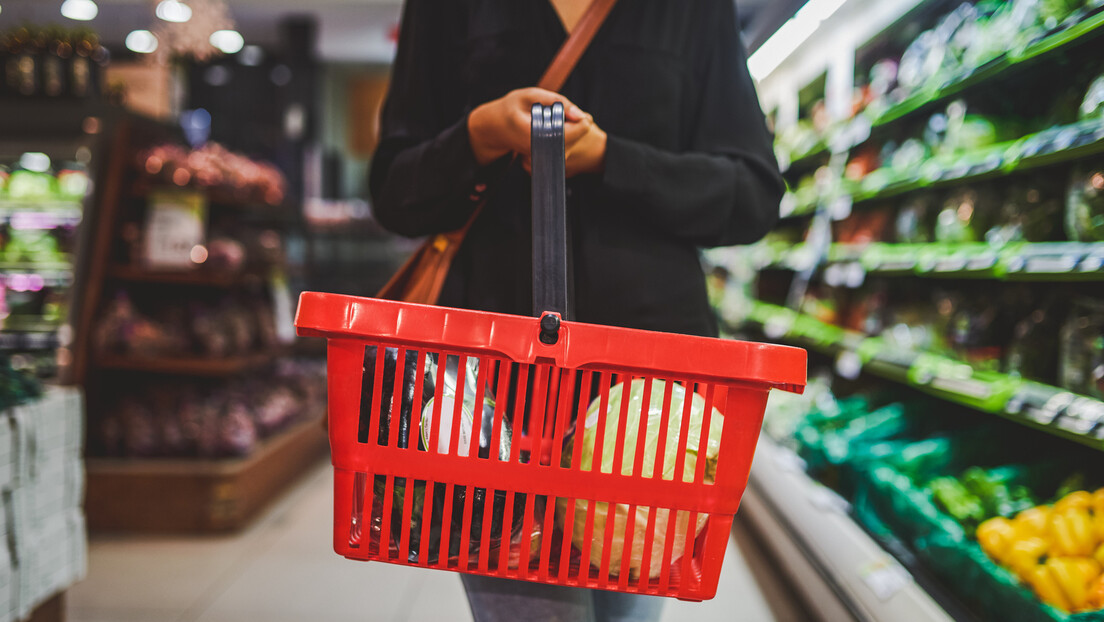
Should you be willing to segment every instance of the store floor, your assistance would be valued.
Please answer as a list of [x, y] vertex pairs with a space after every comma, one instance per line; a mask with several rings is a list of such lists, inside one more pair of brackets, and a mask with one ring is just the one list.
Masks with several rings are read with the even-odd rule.
[[[236, 536], [199, 538], [93, 537], [90, 543], [88, 577], [69, 591], [67, 600], [69, 622], [334, 622], [447, 620], [463, 622], [472, 618], [457, 574], [376, 563], [351, 562], [331, 553], [332, 477], [329, 465], [320, 465], [249, 529]], [[734, 541], [729, 545], [716, 599], [704, 603], [666, 602], [663, 622], [686, 620], [768, 622], [776, 620]]]

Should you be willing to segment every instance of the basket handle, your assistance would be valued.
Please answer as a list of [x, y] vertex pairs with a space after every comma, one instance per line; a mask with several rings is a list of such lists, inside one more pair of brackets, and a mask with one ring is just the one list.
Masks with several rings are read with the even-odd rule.
[[573, 320], [573, 307], [568, 288], [567, 235], [565, 188], [564, 106], [558, 102], [550, 106], [535, 103], [532, 108], [531, 140], [532, 196], [532, 251], [533, 315], [559, 314], [561, 319]]

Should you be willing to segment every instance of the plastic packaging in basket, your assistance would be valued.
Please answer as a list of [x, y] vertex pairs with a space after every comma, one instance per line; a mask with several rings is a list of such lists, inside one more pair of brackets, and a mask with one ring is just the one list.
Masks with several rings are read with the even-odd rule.
[[800, 392], [805, 385], [806, 355], [803, 350], [781, 346], [624, 329], [564, 321], [553, 315], [534, 318], [308, 292], [301, 296], [296, 323], [300, 335], [328, 338], [329, 431], [335, 474], [334, 548], [345, 557], [556, 584], [704, 600], [715, 594], [732, 520], [745, 487], [770, 388]]

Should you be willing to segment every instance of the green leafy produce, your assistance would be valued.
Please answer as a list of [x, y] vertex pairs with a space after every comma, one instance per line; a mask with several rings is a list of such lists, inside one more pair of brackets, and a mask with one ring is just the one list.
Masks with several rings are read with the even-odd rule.
[[1089, 87], [1080, 106], [1080, 118], [1085, 119], [1104, 115], [1104, 75], [1100, 75], [1094, 80]]
[[[666, 443], [662, 449], [660, 471], [656, 472], [660, 428], [662, 424], [664, 395], [668, 384], [661, 380], [651, 380], [647, 412], [642, 477], [674, 480], [677, 455], [682, 445], [680, 435], [687, 390], [680, 384], [672, 383]], [[623, 383], [611, 387], [608, 397], [600, 465], [594, 463], [601, 400], [597, 397], [588, 408], [582, 427], [568, 443], [563, 455], [563, 465], [570, 465], [574, 449], [581, 451], [581, 469], [590, 471], [597, 466], [602, 473], [613, 473], [624, 387]], [[657, 509], [648, 568], [642, 568], [650, 507], [636, 507], [629, 562], [630, 575], [656, 577], [660, 574], [671, 512], [665, 509]], [[597, 566], [601, 563], [607, 521], [613, 519], [613, 537], [610, 554], [610, 575], [619, 575], [621, 570], [629, 505], [596, 502], [589, 562]], [[643, 379], [636, 379], [630, 385], [620, 468], [621, 475], [631, 475], [634, 465], [646, 384]], [[698, 394], [692, 393], [682, 478], [684, 482], [692, 482], [697, 464], [706, 401]], [[576, 501], [572, 509], [565, 500], [558, 499], [555, 517], [566, 533], [570, 532], [573, 544], [581, 550], [584, 546], [587, 501]], [[707, 432], [705, 481], [713, 481], [724, 418], [713, 408]], [[685, 553], [690, 512], [677, 512], [671, 560], [679, 559]], [[704, 528], [707, 516], [699, 515], [694, 526], [695, 538]]]
[[1047, 27], [1054, 27], [1065, 19], [1083, 4], [1083, 0], [1040, 0], [1039, 5], [1039, 14], [1044, 23]]
[[1104, 240], [1104, 171], [1099, 167], [1079, 167], [1073, 174], [1066, 196], [1066, 231], [1071, 240], [1088, 242]]
[[934, 499], [948, 514], [962, 524], [975, 526], [986, 518], [985, 510], [980, 499], [974, 494], [959, 480], [950, 476], [944, 476], [932, 480], [928, 485]]

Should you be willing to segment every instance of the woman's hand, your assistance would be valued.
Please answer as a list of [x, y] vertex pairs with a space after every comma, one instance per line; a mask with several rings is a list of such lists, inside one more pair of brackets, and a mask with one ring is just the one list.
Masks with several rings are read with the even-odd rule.
[[565, 155], [566, 177], [570, 178], [578, 174], [603, 172], [604, 168], [607, 139], [607, 135], [594, 121], [592, 115], [586, 114], [584, 118], [578, 121], [565, 124]]
[[468, 118], [468, 130], [473, 152], [479, 165], [486, 165], [510, 153], [516, 153], [526, 160], [530, 154], [531, 131], [531, 109], [534, 104], [550, 105], [556, 102], [563, 103], [565, 110], [565, 121], [568, 126], [585, 120], [589, 117], [563, 96], [552, 92], [537, 88], [525, 88], [512, 91], [503, 97], [486, 103], [472, 110]]

